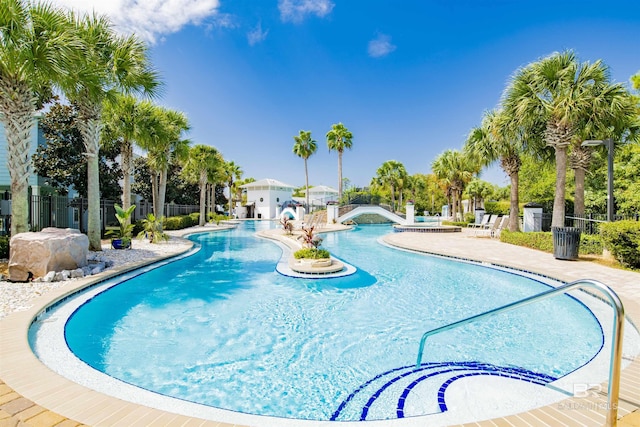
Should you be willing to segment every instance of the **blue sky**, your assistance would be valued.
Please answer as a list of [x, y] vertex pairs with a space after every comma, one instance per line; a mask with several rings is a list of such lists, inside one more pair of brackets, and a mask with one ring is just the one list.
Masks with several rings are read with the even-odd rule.
[[[292, 154], [293, 138], [301, 130], [310, 130], [319, 148], [308, 161], [310, 184], [337, 186], [337, 153], [328, 151], [325, 136], [333, 123], [342, 122], [353, 134], [353, 148], [343, 155], [343, 175], [354, 185], [367, 186], [379, 166], [388, 159], [402, 162], [409, 173], [429, 173], [433, 159], [446, 149], [461, 149], [469, 130], [480, 123], [484, 111], [496, 107], [511, 75], [520, 67], [554, 52], [572, 48], [583, 62], [601, 59], [610, 67], [612, 80], [627, 84], [630, 76], [640, 70], [640, 2], [634, 0], [590, 1], [557, 1], [337, 0], [117, 0], [106, 1], [56, 0], [57, 4], [108, 14], [121, 32], [134, 31], [149, 42], [151, 58], [165, 81], [164, 93], [157, 103], [186, 113], [193, 127], [188, 136], [194, 143], [212, 145], [243, 168], [245, 178], [274, 178], [296, 186], [304, 185], [304, 161]], [[485, 172], [481, 178], [505, 186], [508, 180], [497, 166]]]

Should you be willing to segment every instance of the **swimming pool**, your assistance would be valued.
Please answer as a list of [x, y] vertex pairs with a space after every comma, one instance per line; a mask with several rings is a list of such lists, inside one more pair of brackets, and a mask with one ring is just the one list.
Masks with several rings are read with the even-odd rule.
[[[323, 247], [359, 268], [355, 275], [337, 279], [300, 280], [282, 276], [273, 271], [282, 251], [274, 243], [254, 239], [253, 232], [265, 223], [245, 223], [244, 227], [227, 233], [193, 235], [202, 248], [195, 254], [130, 279], [75, 308], [65, 330], [68, 346], [86, 363], [112, 377], [164, 395], [239, 412], [311, 420], [371, 420], [450, 412], [458, 394], [454, 389], [461, 376], [483, 378], [483, 384], [511, 379], [511, 391], [524, 387], [522, 393], [527, 394], [531, 386], [542, 388], [590, 361], [602, 349], [603, 337], [599, 322], [582, 303], [566, 296], [438, 336], [429, 345], [421, 371], [413, 369], [419, 339], [424, 331], [545, 290], [549, 284], [489, 268], [398, 251], [379, 245], [378, 236], [391, 230], [389, 226], [364, 226], [354, 231], [326, 235]], [[448, 399], [439, 399], [440, 390]]]

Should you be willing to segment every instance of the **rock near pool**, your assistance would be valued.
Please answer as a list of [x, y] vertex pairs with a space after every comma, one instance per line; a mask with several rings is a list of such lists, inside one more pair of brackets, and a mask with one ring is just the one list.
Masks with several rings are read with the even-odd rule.
[[88, 237], [76, 229], [45, 228], [39, 232], [29, 232], [16, 234], [10, 240], [9, 281], [25, 281], [31, 278], [43, 277], [51, 271], [73, 270], [87, 265], [87, 259], [89, 244]]

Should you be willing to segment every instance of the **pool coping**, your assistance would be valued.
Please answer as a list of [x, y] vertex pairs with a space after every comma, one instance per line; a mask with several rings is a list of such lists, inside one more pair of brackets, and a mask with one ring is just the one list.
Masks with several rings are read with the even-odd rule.
[[[8, 386], [0, 395], [0, 408], [7, 402], [23, 399], [33, 402], [38, 406], [72, 420], [90, 425], [143, 425], [158, 424], [216, 426], [220, 427], [238, 425], [193, 418], [135, 404], [88, 389], [58, 375], [42, 364], [31, 351], [28, 341], [28, 329], [38, 314], [56, 302], [84, 288], [128, 272], [184, 253], [191, 250], [191, 246], [175, 254], [158, 257], [112, 269], [91, 277], [70, 282], [70, 286], [57, 289], [32, 301], [33, 306], [27, 311], [13, 313], [0, 320], [0, 380]], [[482, 421], [468, 425], [601, 425], [605, 423], [606, 393], [594, 392], [585, 397], [572, 397], [556, 404], [493, 420]], [[640, 358], [636, 358], [622, 371], [619, 418], [635, 411], [634, 415], [640, 415], [638, 400], [640, 393]], [[621, 295], [628, 316], [636, 325], [640, 324], [640, 299]], [[486, 263], [479, 257], [458, 257], [401, 244], [396, 246], [420, 252]], [[3, 412], [13, 415], [9, 412], [0, 409], [0, 421], [7, 417]], [[566, 279], [542, 272], [542, 274], [562, 281]], [[511, 267], [507, 261], [500, 265], [519, 270], [518, 266]], [[198, 231], [186, 229], [182, 235], [191, 234]], [[533, 269], [527, 269], [529, 273], [540, 274]], [[640, 274], [630, 273], [638, 276], [634, 278], [640, 283]], [[410, 233], [430, 237], [421, 233]]]

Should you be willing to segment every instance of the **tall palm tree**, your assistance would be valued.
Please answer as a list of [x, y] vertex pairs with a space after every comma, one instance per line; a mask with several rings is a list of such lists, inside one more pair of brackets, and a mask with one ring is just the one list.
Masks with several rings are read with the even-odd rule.
[[579, 63], [575, 55], [571, 50], [560, 53], [555, 53], [517, 71], [506, 91], [503, 101], [504, 108], [508, 115], [514, 118], [519, 125], [525, 128], [537, 127], [540, 122], [544, 123], [544, 140], [546, 145], [553, 148], [555, 152], [556, 181], [553, 211], [552, 227], [563, 227], [565, 216], [565, 192], [568, 149], [578, 132], [582, 120], [595, 112], [593, 104], [598, 104], [608, 81], [608, 69], [600, 60], [590, 63]]
[[470, 158], [460, 151], [456, 150], [446, 150], [437, 157], [433, 162], [431, 167], [435, 175], [446, 183], [448, 192], [450, 191], [452, 199], [452, 207], [451, 214], [455, 220], [457, 215], [455, 211], [457, 208], [462, 219], [464, 215], [461, 199], [462, 195], [466, 186], [471, 180], [478, 169], [477, 164]]
[[9, 171], [12, 197], [11, 235], [28, 231], [28, 180], [31, 168], [31, 160], [29, 156], [31, 136], [35, 123], [34, 118], [36, 112], [47, 99], [53, 87], [59, 84], [72, 63], [71, 54], [77, 44], [64, 13], [45, 3], [32, 3], [19, 0], [1, 0], [0, 5], [0, 121], [4, 126], [7, 142], [7, 167]]
[[392, 210], [396, 212], [396, 207], [395, 190], [402, 188], [404, 180], [407, 180], [408, 175], [404, 166], [400, 161], [390, 160], [385, 162], [378, 168], [376, 177], [372, 180], [374, 184], [376, 184], [389, 187], [392, 201]]
[[[131, 178], [133, 170], [133, 145], [145, 137], [144, 126], [145, 119], [150, 110], [150, 103], [147, 101], [140, 101], [132, 95], [118, 94], [112, 99], [106, 100], [103, 110], [103, 139], [116, 141], [120, 147], [120, 161], [123, 174], [122, 201], [122, 208], [126, 211], [131, 205]], [[128, 223], [131, 218], [127, 218]]]
[[326, 135], [329, 151], [334, 150], [338, 152], [338, 200], [341, 200], [342, 196], [343, 183], [342, 176], [342, 155], [345, 149], [351, 149], [353, 136], [351, 132], [341, 123], [331, 125], [332, 128]]
[[198, 183], [200, 190], [200, 212], [199, 225], [202, 226], [205, 224], [206, 214], [206, 208], [207, 186], [210, 182], [214, 181], [216, 175], [220, 175], [224, 165], [224, 161], [220, 153], [214, 147], [200, 144], [194, 146], [189, 150], [189, 154], [183, 170], [187, 177]]
[[226, 179], [229, 191], [229, 216], [233, 215], [232, 214], [232, 209], [234, 198], [234, 181], [241, 179], [243, 172], [240, 166], [233, 161], [226, 162], [224, 167]]
[[76, 50], [73, 59], [76, 66], [67, 71], [67, 79], [63, 88], [65, 96], [77, 106], [79, 119], [78, 125], [84, 141], [88, 167], [88, 236], [91, 250], [101, 250], [100, 236], [101, 232], [99, 199], [100, 197], [98, 160], [104, 100], [114, 97], [116, 93], [140, 92], [153, 97], [159, 88], [158, 74], [152, 68], [148, 59], [146, 46], [134, 35], [125, 37], [116, 35], [106, 17], [95, 15], [77, 16], [71, 13], [70, 20], [75, 23], [75, 31], [82, 43], [81, 48]]
[[518, 173], [521, 166], [520, 152], [524, 149], [525, 141], [521, 138], [521, 134], [513, 127], [510, 119], [503, 110], [494, 110], [485, 113], [481, 125], [473, 129], [468, 136], [464, 149], [465, 153], [473, 158], [483, 166], [488, 166], [499, 160], [502, 168], [510, 179], [510, 204], [509, 231], [518, 231], [519, 223]]
[[153, 106], [144, 126], [146, 134], [140, 138], [140, 144], [147, 152], [147, 161], [152, 173], [152, 188], [154, 213], [158, 218], [163, 216], [165, 200], [168, 170], [172, 160], [183, 161], [188, 157], [190, 141], [183, 138], [183, 133], [190, 129], [187, 117], [181, 112], [164, 108], [159, 106]]
[[316, 141], [312, 139], [310, 131], [305, 131], [301, 130], [298, 135], [293, 137], [295, 142], [293, 148], [293, 153], [299, 157], [304, 158], [305, 176], [306, 202], [307, 209], [309, 209], [309, 190], [308, 169], [307, 162], [308, 158], [316, 152], [317, 148]]
[[594, 99], [589, 112], [580, 121], [576, 131], [576, 138], [573, 139], [568, 159], [570, 168], [574, 170], [575, 187], [574, 206], [574, 214], [577, 218], [585, 215], [584, 192], [585, 173], [589, 170], [592, 157], [592, 147], [582, 147], [581, 142], [588, 139], [611, 139], [618, 142], [626, 139], [630, 141], [638, 138], [639, 127], [637, 106], [634, 98], [622, 84], [611, 84], [608, 78], [599, 89], [599, 94]]

